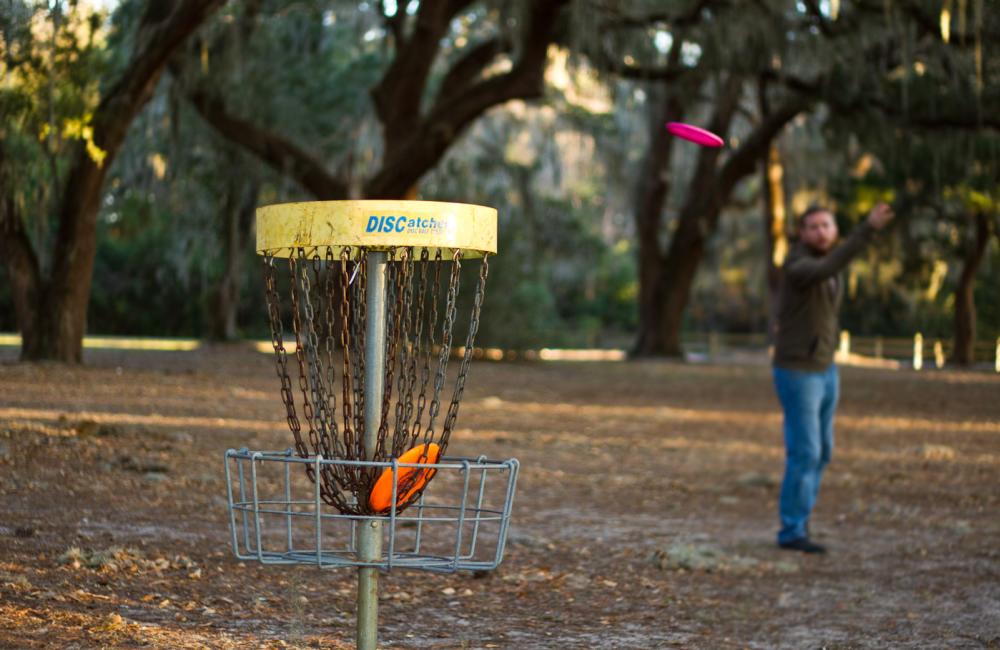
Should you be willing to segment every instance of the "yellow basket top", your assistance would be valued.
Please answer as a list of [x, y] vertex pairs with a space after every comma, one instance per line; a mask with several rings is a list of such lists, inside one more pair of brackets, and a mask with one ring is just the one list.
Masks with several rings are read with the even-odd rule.
[[256, 211], [256, 249], [259, 254], [268, 253], [277, 257], [288, 257], [301, 247], [309, 254], [317, 247], [332, 247], [336, 256], [345, 247], [361, 247], [378, 250], [400, 247], [426, 248], [432, 255], [439, 249], [462, 249], [467, 256], [476, 257], [497, 251], [497, 211], [492, 208], [470, 204], [424, 201], [390, 200], [346, 200], [278, 204], [260, 207]]

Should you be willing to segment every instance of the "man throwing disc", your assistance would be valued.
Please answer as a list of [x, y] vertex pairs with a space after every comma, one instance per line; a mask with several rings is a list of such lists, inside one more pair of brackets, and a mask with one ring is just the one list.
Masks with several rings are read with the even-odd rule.
[[827, 208], [811, 207], [801, 216], [798, 223], [799, 240], [784, 262], [779, 301], [773, 370], [774, 383], [784, 414], [784, 439], [786, 451], [786, 466], [779, 499], [780, 529], [777, 540], [780, 548], [810, 553], [824, 553], [827, 549], [809, 539], [808, 522], [819, 491], [821, 476], [831, 457], [833, 442], [833, 420], [839, 394], [839, 373], [833, 359], [838, 340], [838, 312], [843, 292], [838, 274], [870, 240], [875, 232], [885, 227], [895, 217], [888, 205], [879, 203], [845, 240], [838, 243], [838, 229], [833, 214]]

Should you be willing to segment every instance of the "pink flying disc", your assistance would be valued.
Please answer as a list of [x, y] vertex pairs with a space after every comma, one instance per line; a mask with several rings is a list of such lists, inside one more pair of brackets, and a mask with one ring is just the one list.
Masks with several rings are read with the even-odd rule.
[[668, 122], [666, 126], [669, 132], [676, 136], [706, 147], [722, 147], [724, 143], [722, 139], [717, 135], [704, 129], [689, 124], [678, 122]]

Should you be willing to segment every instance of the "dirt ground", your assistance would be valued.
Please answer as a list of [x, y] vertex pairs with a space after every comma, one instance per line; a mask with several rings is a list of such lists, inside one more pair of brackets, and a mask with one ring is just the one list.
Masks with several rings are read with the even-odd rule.
[[[388, 648], [828, 648], [863, 647], [1000, 648], [1000, 376], [977, 373], [844, 369], [836, 448], [812, 525], [813, 535], [832, 549], [826, 557], [805, 557], [775, 548], [775, 505], [783, 461], [779, 414], [765, 363], [731, 366], [666, 363], [474, 363], [450, 453], [519, 459], [522, 467], [507, 555], [499, 570], [483, 577], [394, 571], [382, 578], [381, 645]], [[342, 648], [353, 647], [355, 576], [352, 570], [285, 569], [235, 561], [229, 546], [222, 454], [228, 447], [283, 448], [290, 444], [271, 360], [243, 345], [190, 352], [91, 352], [84, 368], [13, 364], [15, 349], [0, 349], [0, 582], [0, 648]]]

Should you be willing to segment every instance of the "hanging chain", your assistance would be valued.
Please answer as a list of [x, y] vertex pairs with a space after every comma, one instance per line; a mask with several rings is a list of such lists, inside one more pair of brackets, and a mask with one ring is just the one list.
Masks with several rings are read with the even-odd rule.
[[358, 458], [364, 458], [363, 440], [365, 429], [365, 401], [364, 382], [366, 361], [365, 354], [367, 333], [366, 329], [367, 315], [367, 274], [368, 268], [366, 250], [359, 247], [356, 252], [355, 271], [352, 275], [353, 281], [351, 285], [353, 300], [350, 311], [350, 322], [354, 346], [351, 352], [352, 360], [354, 411], [353, 416]]
[[[296, 409], [293, 384], [289, 374], [274, 254], [264, 255], [264, 274], [268, 316], [286, 420], [295, 440], [295, 452], [302, 458], [321, 452], [325, 458], [364, 459], [365, 401], [365, 352], [368, 270], [367, 249], [343, 247], [336, 256], [332, 247], [307, 253], [303, 248], [294, 249], [289, 256], [291, 319], [295, 340], [303, 423]], [[442, 399], [453, 342], [461, 277], [462, 251], [454, 249], [446, 260], [440, 248], [432, 254], [424, 247], [415, 261], [415, 249], [403, 248], [389, 249], [386, 271], [386, 336], [380, 425], [373, 457], [377, 460], [395, 459], [422, 439], [425, 445], [436, 441], [443, 455], [456, 423], [479, 327], [488, 269], [488, 256], [483, 257], [473, 298], [471, 318], [459, 370], [446, 411], [442, 413]], [[371, 514], [367, 497], [379, 472], [344, 464], [324, 466], [317, 477], [313, 465], [304, 467], [311, 481], [319, 480], [322, 499], [344, 513]], [[340, 338], [341, 414], [342, 428], [338, 424], [336, 385], [336, 338]], [[397, 489], [405, 495], [415, 482], [407, 479]], [[413, 494], [400, 509], [419, 498], [421, 490]], [[308, 436], [301, 434], [307, 422]]]
[[[305, 344], [303, 343], [302, 330], [299, 282], [299, 272], [300, 266], [297, 258], [294, 254], [289, 256], [289, 266], [291, 277], [290, 291], [291, 295], [293, 331], [296, 339], [296, 357], [299, 369], [299, 387], [302, 394], [303, 406], [303, 414], [309, 426], [308, 436], [313, 449], [319, 449], [319, 442], [314, 423], [315, 419], [312, 405], [310, 401], [309, 388], [307, 378]], [[300, 248], [298, 252], [299, 257], [305, 256]]]
[[399, 271], [396, 267], [396, 259], [397, 249], [392, 248], [387, 253], [386, 262], [383, 267], [384, 277], [386, 314], [382, 315], [373, 314], [373, 318], [385, 318], [385, 339], [383, 353], [382, 401], [379, 407], [380, 416], [375, 449], [373, 458], [385, 458], [385, 441], [388, 429], [389, 407], [392, 398], [394, 370], [400, 320], [399, 306], [396, 301], [397, 291], [396, 281], [399, 276]]
[[322, 368], [319, 356], [320, 346], [315, 324], [315, 314], [313, 306], [313, 284], [318, 290], [320, 271], [319, 267], [320, 259], [317, 252], [309, 259], [300, 248], [299, 263], [301, 267], [300, 281], [302, 293], [301, 298], [306, 325], [305, 348], [308, 374], [307, 379], [316, 421], [318, 444], [314, 449], [317, 453], [321, 452], [325, 458], [334, 457], [330, 442], [331, 435], [327, 407], [327, 392], [322, 373]]
[[404, 286], [404, 293], [402, 307], [405, 318], [403, 328], [405, 339], [401, 350], [398, 398], [396, 409], [396, 419], [392, 451], [393, 456], [399, 456], [412, 446], [410, 439], [410, 420], [413, 410], [413, 390], [416, 380], [416, 361], [420, 350], [419, 341], [422, 331], [423, 288], [426, 280], [427, 248], [421, 250], [419, 265], [420, 277], [416, 289], [418, 302], [415, 310], [413, 306], [414, 285], [412, 262], [410, 272]]
[[[421, 370], [420, 393], [417, 400], [417, 406], [410, 443], [411, 447], [421, 435], [423, 415], [427, 407], [427, 389], [431, 375], [430, 364], [434, 349], [434, 335], [438, 322], [438, 306], [440, 302], [441, 273], [443, 265], [441, 248], [435, 251], [434, 266], [434, 275], [429, 297], [431, 311], [427, 329], [426, 346], [420, 353], [423, 362]], [[433, 430], [429, 436], [425, 435], [424, 442], [428, 443], [433, 435]]]
[[[276, 372], [281, 384], [280, 394], [286, 410], [286, 420], [294, 438], [296, 452], [303, 458], [308, 457], [308, 451], [301, 437], [301, 426], [295, 408], [292, 384], [287, 367], [287, 352], [283, 342], [283, 330], [274, 264], [274, 259], [271, 253], [265, 252], [263, 259], [265, 294], [273, 347], [275, 351]], [[310, 472], [311, 479], [314, 472]]]
[[445, 421], [441, 438], [441, 446], [446, 446], [452, 430], [457, 419], [460, 403], [463, 395], [468, 372], [474, 352], [474, 341], [479, 328], [481, 310], [485, 292], [485, 286], [488, 274], [488, 253], [484, 253], [479, 271], [479, 277], [474, 296], [473, 305], [464, 353], [452, 398]]
[[353, 409], [355, 403], [353, 397], [354, 392], [353, 383], [355, 378], [352, 368], [352, 330], [350, 322], [351, 293], [349, 275], [348, 275], [351, 250], [346, 247], [341, 252], [341, 301], [340, 305], [341, 327], [340, 332], [343, 357], [342, 385], [343, 395], [343, 433], [344, 443], [350, 457], [358, 457], [358, 434], [356, 433]]
[[[405, 377], [406, 337], [409, 328], [404, 328], [411, 320], [412, 316], [404, 316], [409, 310], [410, 294], [408, 290], [412, 268], [412, 248], [391, 249], [386, 267], [388, 292], [387, 303], [389, 307], [386, 349], [383, 399], [381, 407], [381, 419], [378, 436], [378, 457], [398, 456], [406, 449], [397, 449], [402, 443], [401, 437], [395, 434], [387, 454], [385, 442], [388, 436], [389, 426], [389, 411], [391, 406], [396, 366], [400, 368], [400, 400], [404, 399], [402, 391]], [[399, 416], [402, 406], [396, 408], [397, 417], [395, 429], [398, 431], [400, 424]], [[397, 251], [399, 255], [396, 261]]]
[[[420, 430], [419, 414], [414, 419], [414, 391], [417, 380], [417, 364], [418, 360], [425, 357], [424, 324], [425, 293], [427, 288], [427, 279], [429, 263], [429, 252], [425, 247], [421, 252], [421, 262], [420, 277], [416, 292], [418, 302], [415, 315], [414, 351], [411, 355], [408, 377], [408, 385], [406, 390], [407, 402], [404, 417], [404, 423], [414, 422], [407, 446], [412, 447], [415, 443]], [[405, 428], [403, 434], [407, 433]]]
[[442, 336], [438, 362], [438, 368], [435, 376], [432, 401], [428, 412], [428, 425], [424, 435], [425, 443], [431, 442], [434, 436], [434, 424], [440, 410], [440, 396], [445, 382], [453, 335], [452, 334], [457, 304], [457, 294], [459, 289], [461, 265], [460, 259], [462, 251], [455, 249], [452, 256], [452, 263], [446, 299], [446, 306], [441, 330]]
[[325, 318], [325, 332], [324, 341], [327, 357], [326, 368], [327, 372], [328, 400], [326, 407], [329, 414], [331, 435], [335, 440], [339, 450], [343, 453], [343, 445], [339, 434], [336, 416], [337, 402], [335, 387], [336, 370], [335, 355], [336, 326], [334, 305], [337, 301], [335, 263], [332, 247], [327, 246], [325, 250], [324, 298], [325, 304], [324, 314]]

